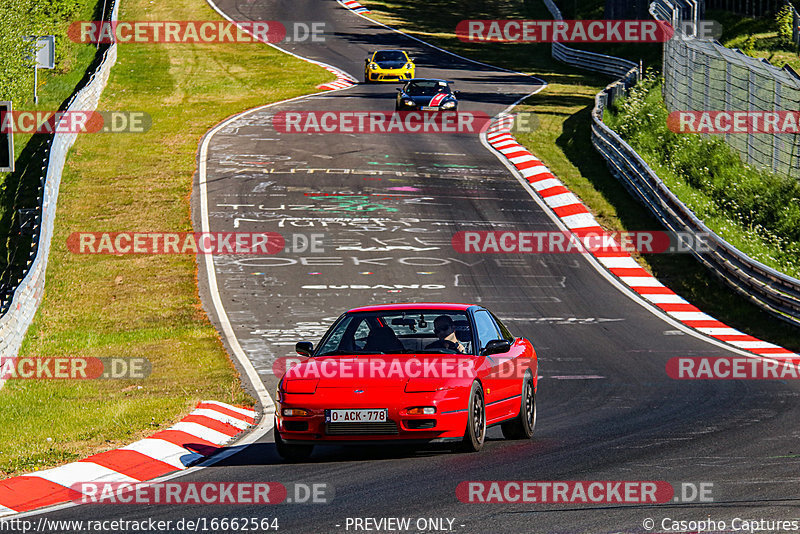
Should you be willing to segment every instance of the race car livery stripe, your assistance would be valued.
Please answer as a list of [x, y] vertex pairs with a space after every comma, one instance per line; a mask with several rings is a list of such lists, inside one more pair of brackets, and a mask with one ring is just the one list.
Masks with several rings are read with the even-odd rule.
[[442, 102], [448, 96], [444, 93], [440, 93], [436, 95], [430, 100], [429, 106], [439, 106]]
[[347, 8], [359, 14], [364, 13], [370, 13], [370, 10], [365, 7], [356, 0], [341, 0], [341, 4]]
[[[740, 332], [706, 314], [662, 284], [624, 251], [594, 252], [594, 257], [611, 273], [653, 305], [671, 317], [707, 336], [731, 346], [760, 356], [764, 355], [774, 358], [788, 357], [798, 355], [791, 351]], [[497, 117], [487, 129], [486, 139], [492, 147], [510, 161], [547, 205], [569, 229], [577, 233], [594, 232], [613, 239], [611, 235], [602, 228], [590, 212], [568, 188], [550, 172], [548, 168], [517, 142], [511, 133], [514, 119], [511, 115]]]
[[172, 472], [183, 470], [221, 449], [237, 435], [254, 424], [256, 415], [254, 410], [213, 401], [203, 401], [188, 415], [170, 428], [121, 448], [93, 455], [86, 459], [45, 470], [19, 476], [0, 481], [0, 517], [70, 501], [76, 493], [69, 489], [73, 484], [83, 482], [136, 482], [156, 478]]

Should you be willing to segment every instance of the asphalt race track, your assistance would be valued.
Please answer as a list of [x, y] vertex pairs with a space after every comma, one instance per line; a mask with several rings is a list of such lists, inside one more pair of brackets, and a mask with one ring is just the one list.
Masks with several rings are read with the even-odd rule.
[[[798, 384], [778, 381], [674, 381], [665, 374], [665, 362], [674, 356], [722, 356], [735, 354], [686, 331], [621, 290], [579, 254], [526, 255], [460, 254], [451, 247], [451, 235], [460, 230], [559, 230], [553, 220], [477, 135], [283, 134], [272, 128], [272, 116], [279, 111], [393, 111], [396, 85], [359, 85], [256, 110], [227, 123], [209, 138], [207, 165], [208, 209], [211, 231], [280, 232], [288, 240], [287, 251], [269, 256], [215, 256], [214, 265], [220, 296], [239, 344], [256, 368], [271, 396], [277, 384], [271, 370], [275, 358], [292, 355], [296, 340], [315, 341], [341, 312], [356, 305], [402, 301], [449, 301], [482, 303], [502, 318], [515, 334], [532, 339], [540, 357], [537, 428], [532, 442], [504, 442], [498, 428], [491, 429], [483, 452], [459, 455], [436, 449], [318, 447], [308, 463], [283, 465], [275, 451], [272, 432], [216, 465], [182, 476], [181, 481], [231, 481], [323, 482], [332, 485], [336, 496], [330, 504], [283, 504], [272, 506], [80, 506], [47, 513], [49, 519], [172, 519], [206, 517], [278, 517], [281, 532], [305, 533], [345, 532], [347, 517], [454, 518], [453, 532], [609, 533], [646, 531], [642, 521], [651, 517], [660, 533], [662, 519], [791, 519], [800, 517], [800, 427], [796, 410], [800, 401]], [[450, 79], [461, 92], [460, 111], [482, 111], [493, 117], [524, 96], [540, 89], [543, 81], [462, 60], [363, 19], [330, 0], [222, 0], [217, 6], [234, 20], [326, 21], [326, 42], [285, 46], [296, 54], [330, 64], [361, 79], [366, 52], [381, 48], [405, 48], [418, 63], [417, 76]], [[674, 503], [654, 505], [466, 504], [456, 499], [455, 487], [464, 480], [666, 480], [679, 489], [681, 483], [713, 482], [713, 503]], [[323, 251], [292, 249], [292, 234], [322, 234]], [[212, 320], [217, 321], [206, 281], [201, 267], [201, 293]], [[195, 188], [192, 205], [198, 230], [201, 199]]]

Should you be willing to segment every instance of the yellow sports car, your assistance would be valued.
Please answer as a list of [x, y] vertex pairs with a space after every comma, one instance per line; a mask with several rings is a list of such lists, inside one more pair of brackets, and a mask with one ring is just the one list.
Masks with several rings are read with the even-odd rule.
[[365, 60], [365, 68], [364, 75], [365, 83], [388, 81], [395, 82], [409, 80], [415, 77], [415, 66], [412, 60], [404, 50], [383, 50], [373, 52]]

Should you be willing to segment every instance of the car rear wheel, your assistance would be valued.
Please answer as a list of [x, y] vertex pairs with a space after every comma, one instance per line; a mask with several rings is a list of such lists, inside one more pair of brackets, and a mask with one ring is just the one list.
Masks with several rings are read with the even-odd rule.
[[503, 436], [507, 439], [529, 439], [533, 436], [536, 419], [536, 405], [535, 392], [531, 375], [526, 372], [523, 382], [520, 413], [516, 418], [501, 424]]
[[482, 388], [478, 382], [473, 382], [470, 391], [468, 407], [468, 418], [467, 425], [464, 437], [457, 450], [464, 452], [476, 452], [481, 450], [485, 441], [486, 427], [486, 423], [484, 397]]
[[311, 455], [313, 451], [314, 445], [291, 445], [286, 443], [281, 437], [276, 424], [274, 432], [275, 443], [277, 451], [280, 457], [289, 462], [297, 462], [307, 460]]

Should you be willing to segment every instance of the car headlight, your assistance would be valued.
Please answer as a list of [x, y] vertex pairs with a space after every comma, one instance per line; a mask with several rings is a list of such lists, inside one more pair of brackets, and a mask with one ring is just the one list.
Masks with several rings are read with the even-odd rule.
[[369, 66], [370, 69], [373, 70], [377, 70], [379, 67], [379, 65], [375, 63], [370, 63]]
[[410, 70], [410, 69], [414, 68], [414, 65], [411, 63], [407, 63], [405, 66], [405, 68]]
[[456, 102], [451, 100], [444, 103], [441, 107], [443, 109], [452, 109], [452, 108], [456, 107]]
[[414, 106], [415, 104], [413, 100], [409, 99], [403, 99], [402, 102], [403, 105], [410, 106]]

